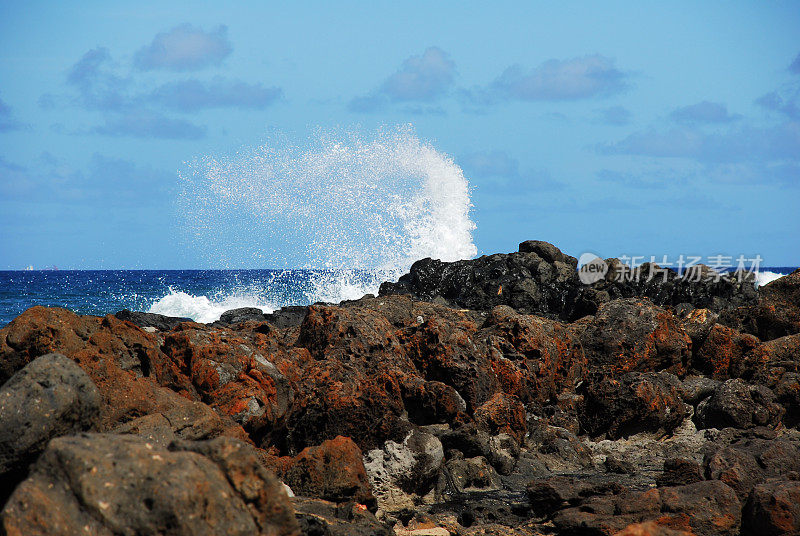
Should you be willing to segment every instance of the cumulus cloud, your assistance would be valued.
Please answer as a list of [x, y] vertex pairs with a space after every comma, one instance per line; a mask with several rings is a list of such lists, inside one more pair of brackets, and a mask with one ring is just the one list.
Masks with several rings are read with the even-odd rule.
[[146, 99], [180, 111], [189, 112], [209, 108], [234, 107], [254, 109], [262, 109], [268, 106], [281, 97], [282, 93], [281, 89], [276, 87], [265, 87], [260, 84], [251, 84], [240, 81], [229, 81], [216, 76], [211, 82], [205, 82], [195, 79], [183, 80], [162, 85], [149, 94]]
[[189, 24], [182, 24], [166, 32], [157, 34], [151, 44], [140, 49], [134, 56], [134, 63], [141, 70], [152, 70], [161, 69], [175, 71], [184, 71], [200, 69], [212, 65], [219, 65], [232, 51], [232, 47], [228, 39], [226, 26], [221, 25], [211, 31], [206, 32]]
[[756, 100], [756, 104], [769, 111], [783, 115], [792, 120], [800, 120], [800, 89], [796, 89], [783, 94], [777, 91], [770, 92], [760, 97]]
[[19, 130], [23, 128], [23, 124], [16, 120], [13, 116], [12, 111], [10, 106], [0, 99], [0, 132]]
[[[448, 93], [453, 86], [456, 70], [455, 64], [445, 52], [437, 47], [429, 47], [420, 55], [407, 58], [396, 72], [391, 75], [376, 89], [367, 95], [354, 98], [348, 105], [349, 110], [360, 112], [368, 112], [377, 110], [391, 103], [403, 102], [408, 103], [430, 103], [435, 101]], [[424, 112], [427, 108], [416, 108]]]
[[614, 60], [596, 54], [564, 60], [551, 59], [528, 71], [519, 65], [512, 65], [486, 87], [480, 87], [464, 92], [465, 96], [471, 103], [481, 105], [491, 104], [501, 101], [563, 101], [584, 99], [615, 94], [627, 88], [627, 75], [615, 66]]
[[729, 114], [726, 105], [707, 101], [703, 101], [696, 104], [686, 106], [675, 109], [670, 115], [672, 119], [678, 122], [690, 124], [697, 123], [725, 123], [733, 121], [739, 118], [739, 116]]
[[800, 122], [787, 122], [769, 127], [746, 127], [720, 132], [707, 133], [699, 129], [687, 127], [673, 128], [665, 131], [653, 129], [636, 132], [618, 142], [601, 146], [600, 151], [609, 154], [626, 154], [659, 157], [678, 157], [710, 162], [731, 162], [747, 160], [769, 160], [786, 159], [795, 160], [800, 158]]
[[126, 136], [142, 138], [181, 139], [199, 139], [205, 137], [206, 129], [184, 120], [170, 118], [158, 113], [149, 111], [135, 111], [137, 112], [120, 114], [107, 118], [104, 124], [93, 128], [90, 133], [112, 136]]
[[[88, 109], [99, 110], [118, 110], [127, 105], [128, 101], [125, 91], [129, 82], [115, 73], [115, 65], [107, 48], [99, 47], [86, 52], [70, 69], [67, 75], [67, 83], [77, 89], [78, 93], [76, 100], [78, 104]], [[55, 97], [46, 93], [40, 100], [40, 104], [45, 106], [54, 105]]]

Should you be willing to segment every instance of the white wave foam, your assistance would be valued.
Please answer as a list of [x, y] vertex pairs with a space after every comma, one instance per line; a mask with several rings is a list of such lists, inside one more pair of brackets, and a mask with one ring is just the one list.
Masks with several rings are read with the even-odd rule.
[[756, 277], [756, 287], [762, 286], [772, 282], [782, 277], [787, 274], [782, 274], [777, 272], [769, 271], [759, 271], [755, 273]]
[[189, 318], [202, 323], [209, 323], [218, 320], [225, 311], [242, 307], [256, 307], [267, 313], [273, 312], [274, 308], [269, 304], [264, 303], [260, 297], [254, 296], [232, 294], [213, 300], [204, 295], [198, 296], [170, 289], [170, 293], [161, 298], [151, 305], [149, 312], [168, 316]]
[[[478, 253], [471, 236], [475, 226], [469, 215], [471, 207], [469, 185], [461, 170], [450, 157], [418, 139], [410, 125], [392, 130], [382, 129], [367, 137], [353, 132], [319, 132], [300, 146], [274, 135], [269, 142], [227, 158], [207, 157], [192, 162], [181, 176], [183, 187], [179, 204], [191, 239], [208, 264], [215, 267], [299, 267], [325, 270], [316, 274], [306, 295], [310, 301], [335, 302], [377, 292], [380, 281], [398, 278], [417, 259], [428, 257], [449, 261], [473, 257]], [[373, 272], [373, 277], [364, 277], [364, 271]]]

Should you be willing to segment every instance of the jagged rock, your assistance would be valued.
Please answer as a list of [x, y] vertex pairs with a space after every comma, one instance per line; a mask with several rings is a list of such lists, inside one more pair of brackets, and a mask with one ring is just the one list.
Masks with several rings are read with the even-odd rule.
[[520, 315], [508, 306], [496, 306], [486, 318], [484, 326], [491, 344], [491, 366], [504, 392], [516, 395], [523, 403], [548, 401], [572, 389], [586, 368], [586, 361], [576, 329], [562, 323], [531, 315]]
[[228, 416], [241, 425], [255, 438], [260, 438], [282, 424], [294, 401], [295, 392], [289, 381], [265, 355], [269, 356], [246, 338], [205, 326], [193, 325], [168, 333], [161, 348], [170, 361], [169, 371], [160, 375], [160, 382], [196, 401], [204, 401], [220, 413]]
[[741, 518], [741, 508], [738, 498], [731, 488], [718, 480], [698, 482], [682, 486], [654, 489], [644, 492], [625, 492], [618, 495], [606, 495], [588, 498], [575, 506], [557, 512], [553, 519], [556, 530], [565, 534], [611, 534], [621, 530], [631, 524], [650, 521], [699, 536], [728, 535], [733, 536], [738, 534]]
[[366, 453], [364, 457], [364, 465], [379, 506], [382, 510], [394, 512], [414, 505], [414, 496], [422, 496], [428, 493], [434, 484], [444, 459], [442, 445], [438, 438], [431, 434], [414, 429], [401, 443], [387, 441], [382, 449], [375, 449]]
[[58, 354], [47, 354], [32, 361], [0, 387], [0, 505], [4, 502], [16, 486], [26, 475], [28, 467], [45, 448], [50, 440], [57, 437], [92, 429], [98, 423], [102, 401], [97, 388], [83, 370], [65, 356]]
[[791, 481], [774, 481], [756, 485], [752, 491], [744, 508], [742, 522], [742, 536], [786, 536], [800, 533], [800, 480]]
[[436, 496], [440, 501], [449, 498], [458, 498], [466, 493], [496, 491], [502, 488], [501, 478], [484, 457], [480, 456], [473, 458], [465, 458], [455, 457], [449, 460], [444, 464], [436, 486]]
[[14, 492], [0, 514], [3, 529], [11, 536], [31, 534], [172, 534], [176, 535], [231, 534], [298, 535], [299, 531], [289, 501], [280, 482], [260, 465], [251, 447], [232, 439], [222, 438], [206, 442], [180, 442], [165, 450], [134, 436], [85, 434], [54, 439], [33, 467], [31, 474]]
[[631, 298], [611, 301], [600, 306], [596, 314], [581, 335], [580, 339], [590, 368], [612, 373], [635, 371], [655, 371], [664, 370], [678, 374], [684, 373], [689, 360], [691, 340], [681, 326], [669, 312], [645, 300]]
[[268, 464], [286, 484], [290, 486], [295, 494], [337, 502], [355, 501], [370, 508], [375, 508], [375, 502], [363, 463], [361, 449], [349, 438], [339, 436], [314, 447], [308, 447], [296, 456], [277, 459]]
[[739, 379], [733, 379], [722, 383], [709, 398], [698, 404], [695, 422], [699, 428], [721, 428], [729, 426], [742, 429], [758, 426], [774, 426], [778, 424], [784, 412], [783, 408], [777, 403], [774, 393], [766, 387], [755, 385], [750, 385]]
[[97, 426], [99, 431], [109, 431], [128, 421], [145, 415], [161, 414], [169, 421], [177, 437], [194, 440], [226, 435], [249, 441], [243, 429], [231, 420], [215, 412], [207, 405], [189, 400], [170, 389], [162, 387], [159, 382], [170, 384], [170, 378], [181, 374], [159, 348], [159, 339], [128, 322], [122, 321], [111, 315], [105, 317], [81, 316], [61, 308], [46, 308], [37, 306], [27, 310], [0, 331], [0, 381], [39, 355], [58, 351], [71, 359], [87, 373], [100, 392], [102, 399], [101, 416]]
[[584, 398], [579, 410], [579, 417], [583, 431], [592, 436], [605, 434], [613, 440], [645, 431], [667, 433], [675, 429], [689, 413], [689, 408], [683, 401], [680, 381], [673, 375], [665, 372], [657, 373], [638, 373], [632, 372], [623, 374], [616, 378], [603, 378], [598, 381], [588, 382], [582, 390]]
[[237, 324], [248, 321], [253, 321], [262, 322], [266, 319], [262, 309], [251, 307], [244, 307], [226, 311], [222, 313], [218, 321], [219, 324]]
[[477, 423], [492, 435], [496, 435], [501, 433], [509, 435], [517, 442], [521, 442], [527, 432], [524, 406], [514, 397], [498, 391], [494, 396], [479, 407], [475, 409], [474, 415]]
[[756, 293], [752, 278], [721, 278], [707, 268], [703, 273], [710, 276], [697, 282], [648, 263], [634, 271], [626, 270], [618, 259], [607, 259], [608, 271], [605, 278], [591, 285], [583, 285], [578, 278], [576, 258], [564, 254], [554, 245], [539, 241], [529, 241], [521, 243], [518, 253], [490, 255], [471, 260], [447, 263], [431, 259], [418, 260], [396, 283], [384, 283], [380, 289], [380, 295], [409, 294], [419, 299], [429, 301], [441, 300], [452, 305], [477, 310], [489, 310], [498, 305], [508, 305], [522, 313], [543, 315], [571, 321], [596, 312], [599, 306], [608, 301], [620, 298], [647, 297], [658, 305], [671, 306], [682, 304], [719, 311], [756, 303]]
[[720, 317], [720, 322], [740, 331], [753, 334], [763, 341], [767, 341], [789, 335], [800, 333], [800, 273], [800, 269], [758, 288], [758, 303], [746, 305], [723, 312]]
[[169, 331], [181, 323], [186, 322], [193, 322], [193, 319], [182, 317], [171, 317], [154, 313], [138, 312], [131, 311], [126, 309], [115, 313], [114, 316], [120, 320], [130, 322], [142, 328], [154, 328], [160, 331]]
[[696, 348], [692, 362], [693, 367], [715, 379], [724, 380], [729, 378], [752, 377], [755, 369], [754, 364], [749, 358], [755, 348], [759, 345], [760, 341], [752, 335], [740, 333], [735, 329], [715, 323], [700, 346]]
[[671, 458], [665, 461], [663, 473], [656, 477], [656, 483], [658, 487], [662, 487], [677, 486], [689, 484], [703, 480], [702, 469], [700, 465], [696, 461], [679, 458]]
[[721, 480], [734, 489], [742, 502], [746, 500], [753, 488], [759, 483], [769, 478], [800, 478], [800, 441], [783, 439], [740, 439], [707, 455], [703, 462], [706, 478]]

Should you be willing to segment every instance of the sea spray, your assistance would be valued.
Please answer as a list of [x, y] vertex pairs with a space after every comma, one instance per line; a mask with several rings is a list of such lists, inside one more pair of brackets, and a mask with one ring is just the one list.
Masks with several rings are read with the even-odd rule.
[[[449, 157], [417, 137], [410, 125], [391, 129], [383, 128], [371, 133], [318, 130], [302, 143], [293, 143], [285, 136], [273, 134], [267, 142], [226, 157], [208, 156], [191, 161], [180, 175], [179, 211], [191, 245], [209, 266], [228, 268], [301, 268], [314, 271], [302, 281], [306, 304], [317, 301], [336, 302], [376, 292], [381, 281], [397, 279], [416, 260], [427, 257], [450, 261], [473, 257], [478, 252], [471, 237], [475, 226], [470, 217], [470, 187], [461, 169]], [[150, 311], [165, 312], [183, 304], [201, 305], [202, 297], [185, 295], [174, 297], [166, 296], [154, 304]], [[227, 302], [224, 296], [209, 304], [205, 309], [215, 311]], [[253, 304], [242, 304], [272, 309], [285, 303]]]

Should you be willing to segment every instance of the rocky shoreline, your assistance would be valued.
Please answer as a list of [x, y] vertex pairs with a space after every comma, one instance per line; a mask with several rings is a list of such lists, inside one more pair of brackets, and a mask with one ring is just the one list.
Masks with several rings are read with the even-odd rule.
[[287, 308], [267, 315], [256, 309], [231, 310], [211, 325], [127, 310], [105, 317], [81, 316], [64, 309], [32, 307], [0, 330], [0, 531], [9, 535], [62, 534], [476, 535], [480, 534], [555, 535], [779, 535], [800, 533], [800, 270], [756, 290], [749, 277], [699, 277], [697, 282], [649, 264], [632, 273], [610, 258], [606, 277], [588, 286], [578, 279], [577, 261], [546, 242], [527, 241], [515, 252], [450, 263], [424, 259], [397, 282], [383, 284], [379, 295], [348, 302]]

